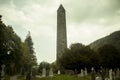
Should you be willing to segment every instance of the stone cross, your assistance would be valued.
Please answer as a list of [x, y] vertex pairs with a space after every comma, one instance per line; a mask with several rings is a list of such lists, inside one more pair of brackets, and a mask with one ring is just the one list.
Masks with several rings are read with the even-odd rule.
[[49, 75], [51, 78], [53, 75], [53, 70], [54, 69], [50, 68]]
[[110, 69], [109, 72], [109, 79], [112, 80], [112, 69]]
[[46, 70], [47, 69], [43, 68], [42, 73], [42, 77], [46, 77]]

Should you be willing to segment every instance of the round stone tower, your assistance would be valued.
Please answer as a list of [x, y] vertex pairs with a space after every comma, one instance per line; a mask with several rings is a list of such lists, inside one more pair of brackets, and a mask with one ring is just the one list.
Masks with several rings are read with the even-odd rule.
[[63, 4], [61, 4], [58, 9], [57, 12], [57, 64], [58, 68], [60, 68], [60, 64], [59, 61], [63, 53], [67, 47], [67, 40], [66, 27], [66, 16], [64, 7], [61, 5]]

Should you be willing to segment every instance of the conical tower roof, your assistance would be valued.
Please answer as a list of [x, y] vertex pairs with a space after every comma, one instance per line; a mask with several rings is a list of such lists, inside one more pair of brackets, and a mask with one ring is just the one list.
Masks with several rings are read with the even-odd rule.
[[61, 3], [58, 9], [58, 11], [65, 11], [65, 10], [62, 4]]

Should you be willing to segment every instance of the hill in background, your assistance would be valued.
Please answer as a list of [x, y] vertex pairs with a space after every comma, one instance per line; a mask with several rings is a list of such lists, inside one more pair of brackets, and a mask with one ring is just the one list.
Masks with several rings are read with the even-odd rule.
[[114, 46], [115, 48], [116, 46], [116, 50], [117, 48], [120, 53], [120, 31], [116, 31], [107, 36], [97, 40], [89, 45], [90, 47], [96, 51], [99, 47], [101, 47], [106, 44], [110, 44]]

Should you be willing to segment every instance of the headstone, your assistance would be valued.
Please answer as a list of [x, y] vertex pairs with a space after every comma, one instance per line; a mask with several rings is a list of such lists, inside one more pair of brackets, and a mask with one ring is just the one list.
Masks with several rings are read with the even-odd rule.
[[102, 77], [97, 76], [95, 79], [96, 80], [102, 80]]
[[109, 70], [110, 69], [106, 68], [106, 77], [109, 77]]
[[120, 75], [120, 71], [119, 68], [118, 69], [117, 67], [116, 76], [118, 79]]
[[105, 80], [105, 77], [106, 73], [104, 68], [102, 66], [100, 72], [102, 80]]
[[87, 70], [87, 68], [85, 68], [85, 76], [87, 76], [88, 75]]
[[54, 69], [50, 68], [49, 75], [49, 77], [52, 77], [53, 75], [53, 70]]
[[84, 71], [85, 70], [81, 69], [80, 74], [76, 75], [79, 77], [83, 77], [84, 75]]
[[42, 73], [42, 77], [46, 77], [46, 70], [47, 69], [43, 68]]
[[109, 72], [109, 79], [112, 80], [112, 69], [110, 69]]
[[112, 75], [112, 80], [115, 80], [115, 72], [113, 70]]
[[78, 70], [76, 68], [74, 71], [74, 74], [77, 74], [78, 72]]
[[92, 73], [91, 71], [91, 80], [95, 80], [95, 71], [93, 67], [91, 69]]
[[0, 67], [2, 68], [1, 73], [1, 80], [4, 80], [5, 72], [4, 68], [5, 70], [5, 65], [4, 64]]
[[80, 76], [83, 77], [84, 76], [84, 72], [82, 68], [81, 71]]
[[59, 69], [57, 73], [59, 76], [61, 73]]
[[105, 77], [105, 80], [109, 80], [108, 76], [106, 79]]

